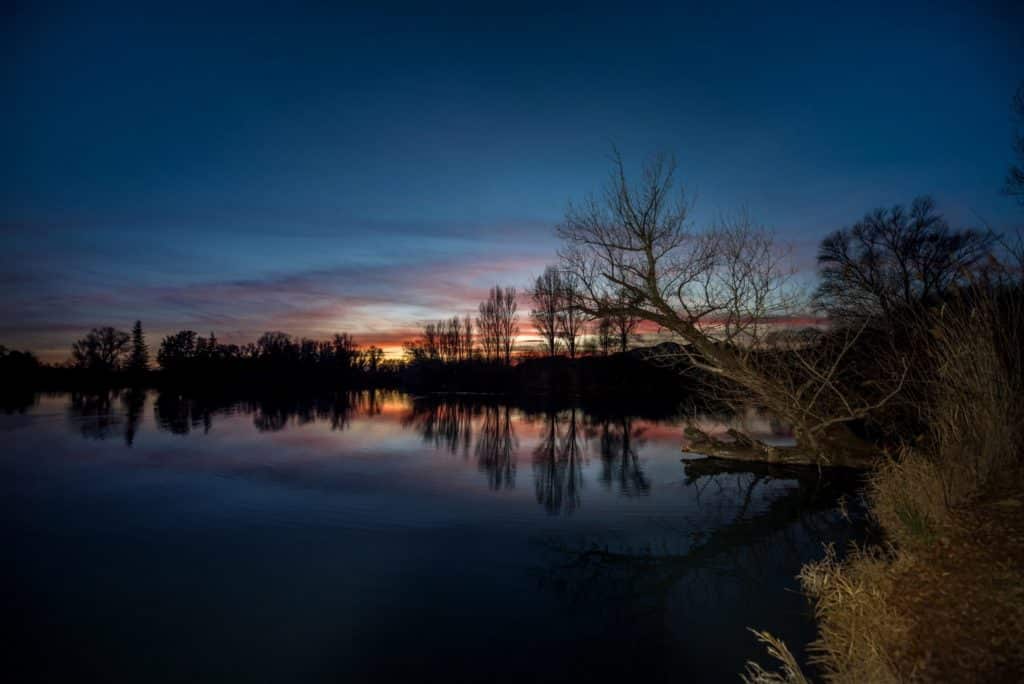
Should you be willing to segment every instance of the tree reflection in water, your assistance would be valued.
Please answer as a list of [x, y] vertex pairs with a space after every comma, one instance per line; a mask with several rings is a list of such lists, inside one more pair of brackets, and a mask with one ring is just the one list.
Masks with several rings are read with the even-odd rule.
[[[541, 542], [549, 563], [539, 570], [541, 585], [556, 594], [570, 611], [614, 611], [616, 619], [631, 626], [633, 634], [662, 634], [667, 626], [687, 624], [686, 615], [711, 611], [745, 611], [756, 605], [765, 615], [788, 610], [790, 594], [780, 589], [808, 559], [820, 557], [827, 542], [843, 548], [852, 540], [864, 540], [868, 523], [857, 493], [862, 483], [850, 472], [823, 476], [806, 472], [782, 471], [757, 464], [698, 460], [686, 462], [686, 486], [696, 488], [700, 509], [696, 517], [676, 526], [662, 525], [651, 541], [639, 547], [619, 545], [611, 538], [596, 538], [573, 544], [551, 539]], [[848, 513], [839, 513], [852, 495]]]
[[470, 401], [456, 400], [449, 401], [430, 398], [421, 398], [415, 400], [409, 413], [402, 421], [403, 427], [415, 429], [422, 437], [425, 443], [432, 445], [436, 448], [445, 448], [453, 454], [461, 452], [464, 458], [468, 458], [469, 449], [472, 443], [473, 419], [480, 411], [480, 405]]
[[327, 422], [332, 430], [343, 430], [347, 428], [353, 415], [375, 416], [379, 414], [386, 398], [381, 391], [364, 391], [360, 392], [341, 392], [319, 397], [305, 397], [284, 395], [241, 399], [234, 397], [185, 396], [172, 392], [160, 392], [154, 405], [157, 426], [176, 434], [186, 434], [202, 426], [203, 432], [209, 432], [215, 416], [236, 414], [251, 415], [254, 427], [261, 432], [278, 432], [291, 425], [298, 426], [320, 422]]
[[401, 422], [404, 427], [415, 429], [426, 443], [468, 459], [471, 449], [476, 457], [479, 469], [486, 475], [489, 487], [494, 490], [513, 488], [515, 484], [516, 466], [516, 454], [519, 444], [514, 428], [512, 410], [508, 405], [471, 398], [422, 398], [415, 400], [409, 413]]
[[634, 427], [634, 419], [625, 415], [615, 420], [603, 419], [600, 423], [599, 443], [602, 466], [600, 480], [608, 488], [615, 488], [618, 493], [629, 496], [649, 494], [651, 484], [639, 464], [638, 451], [645, 443], [643, 427]]
[[123, 434], [124, 418], [112, 410], [112, 404], [119, 394], [119, 390], [103, 390], [96, 392], [75, 392], [71, 393], [67, 411], [68, 419], [77, 429], [82, 436], [93, 439], [106, 439], [113, 436]]
[[508, 405], [492, 405], [484, 408], [483, 417], [475, 449], [477, 459], [480, 470], [486, 474], [490, 488], [494, 490], [514, 487], [516, 471], [516, 452], [518, 448], [518, 441], [514, 432], [511, 411]]
[[533, 463], [536, 497], [549, 514], [565, 513], [570, 514], [579, 508], [582, 485], [582, 469], [584, 457], [580, 444], [577, 420], [577, 409], [568, 410], [564, 421], [557, 412], [549, 412], [545, 417], [545, 422], [540, 441], [534, 452]]
[[124, 436], [124, 440], [127, 446], [132, 446], [136, 434], [141, 421], [142, 413], [146, 398], [146, 390], [139, 388], [130, 388], [123, 391], [120, 398], [125, 417]]

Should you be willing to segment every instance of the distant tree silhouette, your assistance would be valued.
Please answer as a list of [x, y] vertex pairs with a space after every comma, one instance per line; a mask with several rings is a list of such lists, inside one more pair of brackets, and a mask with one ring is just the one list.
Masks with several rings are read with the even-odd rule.
[[630, 312], [632, 308], [631, 303], [623, 292], [618, 292], [608, 309], [611, 313], [607, 316], [611, 322], [618, 342], [619, 351], [624, 353], [628, 350], [630, 341], [639, 325], [641, 319]]
[[372, 373], [376, 373], [384, 357], [384, 350], [374, 345], [370, 345], [363, 353], [364, 365], [365, 370]]
[[471, 315], [466, 315], [463, 319], [462, 342], [465, 360], [472, 360], [475, 353], [475, 346], [473, 328], [473, 321]]
[[158, 364], [165, 370], [173, 372], [185, 369], [191, 360], [196, 359], [196, 350], [197, 332], [190, 330], [182, 330], [177, 333], [165, 337], [161, 343], [157, 355]]
[[921, 304], [932, 302], [946, 293], [950, 287], [964, 280], [968, 273], [990, 253], [997, 236], [988, 231], [953, 230], [935, 210], [935, 204], [929, 197], [915, 199], [908, 210], [902, 206], [872, 211], [852, 227], [834, 232], [822, 241], [818, 255], [821, 280], [815, 299], [832, 317], [843, 322], [876, 320], [894, 323], [905, 312]]
[[516, 289], [511, 287], [505, 288], [497, 285], [491, 289], [487, 300], [479, 305], [478, 329], [485, 357], [492, 361], [510, 365], [515, 341], [519, 331], [516, 295]]
[[537, 331], [543, 340], [549, 356], [554, 356], [557, 352], [559, 333], [559, 317], [562, 306], [562, 294], [563, 288], [561, 274], [557, 267], [547, 266], [542, 274], [537, 277], [529, 294], [535, 303], [530, 312], [530, 316]]
[[614, 323], [611, 317], [607, 316], [603, 316], [598, 320], [597, 331], [597, 345], [602, 355], [607, 356], [615, 343], [615, 334]]
[[346, 333], [334, 334], [331, 342], [331, 346], [333, 354], [333, 363], [337, 370], [347, 371], [352, 369], [356, 364], [358, 352], [358, 346], [352, 336]]
[[298, 357], [298, 351], [289, 334], [279, 331], [269, 331], [262, 334], [256, 343], [257, 354], [260, 359], [274, 363], [284, 363]]
[[127, 352], [130, 339], [128, 333], [107, 326], [92, 329], [87, 335], [74, 343], [72, 347], [72, 360], [75, 367], [94, 371], [113, 371], [119, 369]]
[[1018, 128], [1013, 145], [1018, 161], [1010, 166], [1005, 181], [1004, 190], [1009, 195], [1017, 197], [1020, 203], [1024, 205], [1024, 83], [1020, 83], [1013, 101], [1013, 110], [1018, 120]]
[[132, 328], [131, 339], [131, 350], [128, 363], [128, 369], [135, 373], [140, 373], [146, 371], [149, 366], [149, 350], [144, 337], [141, 321], [137, 320]]
[[406, 354], [414, 361], [439, 361], [447, 363], [456, 363], [471, 360], [474, 352], [473, 328], [472, 319], [468, 316], [461, 320], [458, 315], [448, 319], [429, 322], [423, 325], [421, 337], [404, 345]]
[[582, 303], [582, 295], [579, 281], [572, 273], [565, 273], [561, 278], [559, 299], [560, 305], [557, 317], [557, 334], [565, 347], [570, 358], [576, 358], [579, 338], [583, 334], [588, 318], [581, 307]]
[[0, 344], [0, 376], [8, 386], [20, 385], [29, 385], [31, 380], [36, 376], [41, 367], [39, 360], [35, 355], [28, 351], [15, 351]]

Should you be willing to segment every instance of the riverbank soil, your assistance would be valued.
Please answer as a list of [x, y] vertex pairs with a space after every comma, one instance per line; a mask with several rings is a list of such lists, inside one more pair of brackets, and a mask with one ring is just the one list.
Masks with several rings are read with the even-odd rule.
[[877, 547], [854, 552], [841, 563], [831, 551], [823, 561], [806, 566], [800, 575], [804, 588], [815, 601], [820, 637], [812, 646], [820, 676], [832, 683], [892, 682], [1024, 682], [1024, 493], [1018, 488], [952, 508], [941, 519], [923, 523], [917, 516], [907, 515], [898, 534], [902, 542], [891, 548]]
[[999, 496], [953, 512], [948, 523], [939, 528], [937, 539], [906, 552], [904, 561], [893, 566], [892, 580], [886, 600], [908, 631], [894, 643], [890, 660], [900, 678], [908, 681], [993, 682], [1024, 681], [1024, 495]]

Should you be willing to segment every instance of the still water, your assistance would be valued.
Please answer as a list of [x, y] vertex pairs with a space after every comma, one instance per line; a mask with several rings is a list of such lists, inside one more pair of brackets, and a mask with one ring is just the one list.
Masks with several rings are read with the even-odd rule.
[[[682, 421], [602, 411], [528, 409], [474, 398], [440, 399], [377, 391], [289, 401], [216, 401], [129, 391], [119, 393], [39, 395], [31, 405], [0, 413], [1, 542], [9, 555], [1, 570], [9, 623], [17, 630], [7, 662], [38, 680], [324, 682], [399, 681], [736, 681], [746, 659], [766, 660], [747, 627], [767, 628], [801, 654], [815, 629], [794, 577], [803, 562], [821, 556], [823, 543], [845, 544], [854, 527], [838, 513], [842, 498], [856, 499], [851, 482], [798, 478], [764, 470], [710, 471], [680, 452]], [[780, 437], [767, 422], [749, 426], [762, 437]]]

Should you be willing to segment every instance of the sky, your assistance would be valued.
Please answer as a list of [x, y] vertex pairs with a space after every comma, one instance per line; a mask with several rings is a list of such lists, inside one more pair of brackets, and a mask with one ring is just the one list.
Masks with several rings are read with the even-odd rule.
[[1024, 225], [1024, 211], [999, 190], [1012, 156], [1011, 96], [1024, 77], [1024, 4], [1020, 3], [888, 3], [586, 3], [552, 8], [553, 3], [368, 3], [364, 10], [336, 7], [344, 3], [205, 3], [144, 10], [138, 4], [6, 3], [0, 14], [0, 271], [0, 343], [56, 362], [67, 358], [71, 342], [93, 326], [143, 324], [154, 347], [162, 335], [186, 328], [244, 344], [268, 329], [317, 338], [344, 331], [395, 353], [424, 320], [471, 313], [493, 284], [524, 286], [557, 256], [555, 229], [569, 202], [601, 189], [613, 143], [633, 166], [660, 150], [675, 153], [698, 227], [741, 208], [792, 246], [800, 269], [813, 276], [815, 246], [826, 233], [853, 223], [869, 210], [930, 194], [954, 226], [986, 224], [1004, 232]]

